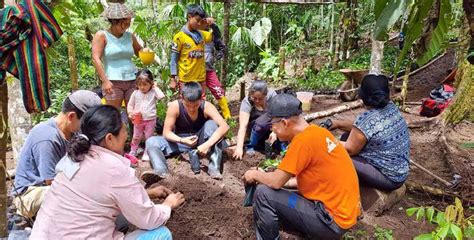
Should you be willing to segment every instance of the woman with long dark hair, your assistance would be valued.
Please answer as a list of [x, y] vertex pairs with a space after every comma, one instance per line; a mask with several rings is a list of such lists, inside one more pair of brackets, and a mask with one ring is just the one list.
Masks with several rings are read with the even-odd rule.
[[[92, 108], [85, 113], [81, 120], [81, 133], [73, 138], [68, 145], [67, 154], [58, 164], [56, 168], [57, 174], [39, 212], [31, 234], [31, 239], [87, 239], [91, 238], [100, 239], [135, 239], [143, 235], [156, 237], [156, 239], [171, 239], [171, 233], [164, 225], [169, 218], [172, 210], [185, 202], [182, 193], [174, 193], [162, 186], [153, 188], [146, 191], [135, 175], [135, 170], [129, 167], [129, 161], [122, 156], [127, 134], [126, 128], [121, 119], [119, 111], [114, 107], [105, 105]], [[118, 215], [123, 215], [129, 222], [141, 229], [126, 235], [116, 230], [115, 223]], [[149, 198], [165, 198], [162, 204], [154, 204]]]

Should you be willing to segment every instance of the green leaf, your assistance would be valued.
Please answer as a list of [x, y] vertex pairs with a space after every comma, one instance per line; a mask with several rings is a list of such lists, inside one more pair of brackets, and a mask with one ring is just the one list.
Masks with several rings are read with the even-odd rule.
[[438, 212], [437, 217], [436, 215], [435, 221], [438, 225], [442, 226], [446, 224], [447, 222], [445, 218], [445, 214], [442, 212]]
[[456, 239], [457, 240], [462, 240], [463, 234], [462, 235], [462, 230], [455, 224], [451, 224], [450, 229], [452, 233]]
[[251, 35], [257, 46], [261, 46], [263, 42], [267, 39], [269, 33], [270, 33], [272, 26], [271, 20], [268, 18], [264, 17], [255, 23], [253, 27], [251, 29]]
[[447, 235], [450, 229], [450, 225], [448, 225], [450, 224], [446, 225], [440, 228], [437, 232], [435, 236], [436, 238], [440, 238], [442, 239], [446, 238]]
[[423, 219], [425, 215], [425, 210], [422, 206], [421, 209], [420, 207], [416, 214], [416, 220], [419, 221]]
[[414, 240], [430, 240], [434, 239], [432, 235], [432, 233], [426, 233], [415, 237]]
[[434, 214], [435, 210], [434, 212], [434, 207], [429, 207], [431, 208], [427, 208], [426, 211], [426, 215], [429, 222], [432, 222]]
[[450, 29], [453, 21], [452, 14], [452, 9], [451, 4], [449, 0], [440, 0], [440, 6], [439, 17], [438, 22], [435, 28], [431, 34], [431, 38], [425, 53], [417, 59], [417, 64], [421, 66], [428, 62], [442, 50], [444, 49], [448, 40], [447, 38], [449, 29]]
[[409, 17], [407, 24], [404, 26], [403, 31], [405, 34], [405, 39], [404, 46], [401, 52], [398, 57], [394, 70], [395, 73], [399, 71], [400, 65], [402, 61], [405, 57], [407, 53], [411, 48], [414, 42], [419, 39], [422, 34], [423, 28], [425, 21], [425, 19], [428, 15], [431, 8], [433, 4], [433, 0], [424, 0], [422, 1], [415, 1], [413, 5], [410, 10]]
[[411, 217], [415, 212], [418, 212], [416, 211], [420, 208], [417, 207], [413, 207], [415, 208], [410, 208], [406, 209], [406, 214]]
[[401, 15], [405, 12], [406, 8], [406, 0], [395, 0], [389, 2], [383, 9], [376, 21], [374, 32], [374, 38], [380, 41], [387, 40], [388, 36], [388, 32], [399, 19]]
[[388, 0], [378, 0], [376, 1], [375, 2], [374, 12], [375, 14], [375, 19], [378, 19], [384, 8], [386, 7]]

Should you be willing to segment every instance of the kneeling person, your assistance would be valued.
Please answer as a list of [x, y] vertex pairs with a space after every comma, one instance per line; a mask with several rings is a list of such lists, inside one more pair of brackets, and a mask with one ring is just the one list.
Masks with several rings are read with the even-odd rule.
[[208, 172], [211, 177], [217, 179], [222, 178], [220, 171], [221, 169], [222, 149], [223, 145], [222, 139], [229, 128], [226, 122], [214, 106], [210, 103], [201, 99], [202, 89], [199, 83], [191, 82], [184, 84], [182, 91], [182, 98], [169, 103], [163, 130], [163, 136], [150, 137], [146, 142], [146, 150], [150, 159], [154, 171], [147, 171], [142, 174], [142, 179], [148, 185], [153, 183], [162, 178], [166, 177], [169, 173], [165, 157], [179, 154], [185, 152], [189, 152], [191, 167], [195, 174], [200, 174], [200, 165], [199, 156], [209, 156], [210, 164], [209, 162]]
[[[277, 135], [280, 141], [290, 141], [287, 152], [277, 170], [267, 173], [256, 170], [249, 170], [244, 174], [243, 179], [246, 184], [260, 183], [257, 187], [254, 197], [253, 210], [257, 233], [257, 239], [278, 239], [280, 226], [287, 230], [297, 231], [312, 239], [339, 239], [351, 227], [355, 224], [359, 213], [360, 200], [357, 174], [350, 158], [344, 147], [329, 131], [318, 126], [308, 124], [301, 115], [301, 102], [293, 96], [288, 94], [280, 94], [274, 97], [269, 107], [269, 113], [272, 118], [272, 129]], [[280, 188], [294, 175], [297, 180], [298, 192], [291, 192]]]

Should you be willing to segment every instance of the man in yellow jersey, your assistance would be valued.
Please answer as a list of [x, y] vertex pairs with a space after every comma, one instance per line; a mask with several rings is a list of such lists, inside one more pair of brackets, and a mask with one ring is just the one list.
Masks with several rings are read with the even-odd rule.
[[[242, 178], [247, 185], [258, 183], [254, 195], [253, 210], [257, 233], [257, 239], [278, 239], [280, 226], [285, 229], [299, 232], [311, 239], [340, 239], [345, 232], [356, 223], [359, 212], [360, 200], [358, 178], [350, 157], [341, 143], [326, 129], [307, 123], [302, 116], [301, 102], [294, 96], [287, 94], [279, 94], [273, 98], [269, 107], [269, 113], [272, 119], [272, 128], [280, 141], [290, 141], [286, 155], [275, 171], [266, 173], [256, 170], [248, 170]], [[296, 176], [298, 192], [292, 192], [281, 188], [292, 176]]]

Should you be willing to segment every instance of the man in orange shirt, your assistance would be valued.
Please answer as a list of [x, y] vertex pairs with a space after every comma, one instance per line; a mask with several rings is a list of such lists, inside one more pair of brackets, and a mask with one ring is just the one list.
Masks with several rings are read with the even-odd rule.
[[[312, 239], [340, 239], [345, 232], [356, 223], [359, 212], [360, 200], [358, 178], [350, 157], [340, 142], [327, 130], [318, 126], [308, 124], [302, 116], [301, 103], [297, 98], [288, 94], [279, 94], [273, 98], [269, 108], [269, 113], [272, 118], [272, 129], [277, 135], [280, 141], [290, 141], [286, 155], [276, 170], [268, 173], [255, 170], [249, 170], [244, 174], [243, 179], [246, 184], [252, 184], [259, 183], [254, 196], [253, 210], [257, 233], [257, 239], [278, 239], [280, 226], [288, 230], [297, 231]], [[292, 192], [281, 188], [288, 180], [296, 175], [298, 192]]]

